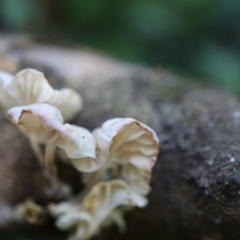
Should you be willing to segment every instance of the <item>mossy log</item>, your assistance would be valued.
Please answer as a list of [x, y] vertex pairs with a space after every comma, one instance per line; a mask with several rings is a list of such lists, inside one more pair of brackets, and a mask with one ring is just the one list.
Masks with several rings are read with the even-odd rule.
[[[113, 117], [133, 117], [149, 125], [157, 132], [161, 143], [160, 154], [154, 169], [151, 183], [152, 191], [149, 197], [149, 205], [142, 209], [136, 209], [127, 215], [127, 233], [121, 236], [115, 227], [106, 230], [95, 239], [134, 240], [182, 239], [199, 240], [238, 240], [240, 235], [240, 104], [236, 97], [228, 93], [203, 86], [199, 86], [194, 83], [167, 71], [160, 69], [154, 70], [136, 65], [123, 63], [89, 50], [75, 49], [36, 44], [26, 38], [20, 38], [6, 36], [0, 40], [0, 69], [15, 73], [20, 69], [30, 67], [43, 71], [50, 82], [55, 88], [72, 87], [80, 93], [84, 100], [84, 108], [72, 122], [92, 130], [100, 125], [104, 121]], [[11, 210], [13, 206], [30, 196], [40, 203], [45, 204], [53, 199], [47, 194], [48, 182], [42, 175], [26, 138], [20, 134], [18, 130], [8, 122], [3, 113], [1, 113], [0, 158], [0, 223], [3, 229], [11, 226], [12, 214]], [[59, 166], [61, 175], [72, 184], [78, 177], [76, 173], [70, 175], [65, 167]], [[49, 236], [56, 236], [56, 232], [48, 231]]]

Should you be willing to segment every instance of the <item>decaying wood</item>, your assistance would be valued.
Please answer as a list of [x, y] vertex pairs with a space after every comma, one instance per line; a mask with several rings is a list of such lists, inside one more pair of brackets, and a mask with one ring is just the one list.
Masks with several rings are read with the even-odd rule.
[[[7, 37], [0, 40], [0, 69], [10, 71], [14, 73], [19, 69], [31, 67], [44, 71], [49, 81], [55, 88], [72, 87], [82, 95], [84, 100], [84, 107], [82, 111], [73, 122], [91, 130], [101, 125], [103, 121], [113, 117], [133, 117], [151, 126], [157, 133], [161, 142], [161, 153], [154, 169], [152, 181], [152, 192], [149, 197], [150, 201], [149, 205], [143, 209], [138, 209], [127, 215], [128, 234], [121, 236], [114, 227], [103, 232], [97, 239], [117, 239], [134, 240], [156, 239], [236, 240], [240, 238], [240, 163], [240, 104], [236, 97], [220, 91], [198, 86], [171, 73], [161, 70], [153, 70], [138, 66], [119, 62], [110, 58], [87, 50], [73, 49], [35, 44], [24, 38], [19, 39], [12, 37], [10, 41]], [[0, 222], [1, 226], [11, 220], [11, 210], [12, 206], [30, 196], [35, 198], [40, 204], [45, 204], [52, 199], [48, 192], [49, 183], [42, 175], [27, 141], [14, 126], [9, 123], [1, 112], [0, 163]], [[70, 176], [63, 171], [62, 175], [69, 182], [74, 182], [72, 178], [77, 179], [76, 173]]]

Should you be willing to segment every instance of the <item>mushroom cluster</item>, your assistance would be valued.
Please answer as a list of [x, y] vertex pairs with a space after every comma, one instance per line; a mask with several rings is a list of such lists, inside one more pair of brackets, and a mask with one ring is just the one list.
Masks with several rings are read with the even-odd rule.
[[[41, 72], [31, 69], [21, 71], [14, 76], [5, 72], [0, 72], [0, 104], [12, 122], [28, 137], [30, 144], [44, 171], [48, 172], [53, 181], [53, 186], [57, 186], [57, 172], [54, 161], [54, 152], [57, 147], [63, 150], [72, 165], [80, 172], [86, 185], [84, 191], [74, 198], [70, 197], [63, 202], [50, 204], [48, 210], [51, 215], [56, 218], [56, 225], [59, 229], [72, 231], [69, 240], [84, 240], [89, 239], [100, 231], [101, 227], [107, 226], [113, 223], [117, 224], [121, 230], [125, 229], [123, 214], [134, 207], [144, 207], [148, 202], [146, 197], [150, 190], [149, 182], [151, 177], [151, 172], [158, 154], [159, 142], [157, 135], [150, 127], [132, 118], [116, 118], [108, 120], [92, 132], [82, 127], [65, 123], [80, 111], [82, 106], [82, 100], [79, 94], [71, 89], [53, 90]], [[40, 145], [46, 146], [43, 151]]]
[[105, 225], [105, 221], [110, 222], [108, 221], [115, 222], [121, 225], [122, 221], [120, 213], [118, 216], [112, 212], [120, 207], [125, 206], [138, 206], [138, 202], [135, 197], [128, 185], [125, 181], [119, 179], [115, 179], [105, 182], [100, 182], [93, 186], [93, 187], [85, 197], [82, 201], [68, 202], [64, 202], [56, 205], [52, 204], [49, 208], [52, 215], [58, 218], [56, 225], [59, 229], [64, 230], [72, 229], [73, 233], [70, 238], [72, 240], [84, 239], [88, 239], [100, 231], [100, 227]]
[[1, 90], [0, 100], [2, 107], [6, 110], [12, 107], [17, 106], [27, 105], [37, 103], [46, 103], [54, 106], [58, 108], [61, 112], [65, 121], [72, 119], [82, 108], [82, 99], [80, 95], [75, 91], [71, 89], [67, 89], [55, 90], [50, 86], [48, 82], [45, 78], [43, 73], [33, 69], [25, 69], [17, 73], [15, 76], [14, 76], [6, 72], [0, 71], [0, 92]]
[[[80, 171], [86, 171], [84, 172], [94, 171], [101, 163], [98, 162], [95, 155], [96, 142], [92, 134], [87, 129], [73, 125], [67, 123], [63, 125], [63, 118], [59, 109], [51, 105], [44, 103], [34, 104], [24, 106], [14, 107], [8, 110], [8, 115], [11, 121], [18, 126], [21, 131], [29, 138], [31, 143], [41, 143], [46, 144], [45, 155], [43, 160], [49, 168], [49, 171], [53, 169], [54, 150], [57, 146], [63, 149], [71, 160], [74, 166]], [[41, 160], [42, 156], [40, 156]]]

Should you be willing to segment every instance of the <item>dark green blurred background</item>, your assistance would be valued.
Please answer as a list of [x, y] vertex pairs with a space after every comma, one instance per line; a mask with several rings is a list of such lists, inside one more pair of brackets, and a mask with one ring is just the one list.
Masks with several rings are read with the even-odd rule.
[[78, 44], [84, 44], [104, 51], [120, 59], [152, 66], [164, 66], [211, 82], [240, 94], [240, 0], [123, 0], [119, 1], [109, 0], [0, 0], [0, 30], [19, 32], [30, 32], [47, 39], [56, 39], [67, 43]]

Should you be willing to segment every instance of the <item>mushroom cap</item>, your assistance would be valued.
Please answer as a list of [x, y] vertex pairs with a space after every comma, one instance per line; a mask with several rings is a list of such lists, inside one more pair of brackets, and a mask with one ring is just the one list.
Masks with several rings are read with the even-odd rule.
[[85, 172], [91, 172], [95, 171], [101, 167], [103, 163], [96, 157], [96, 142], [91, 132], [84, 128], [73, 125], [68, 124], [64, 124], [64, 128], [62, 132], [61, 136], [56, 142], [57, 146], [61, 148], [65, 151], [67, 156], [71, 159], [72, 164], [80, 171]]
[[94, 137], [87, 129], [80, 127], [68, 124], [63, 124], [63, 119], [60, 111], [55, 107], [51, 105], [44, 103], [34, 104], [26, 106], [14, 107], [8, 110], [8, 115], [11, 121], [19, 127], [21, 131], [25, 133], [30, 139], [32, 141], [40, 143], [51, 143], [55, 146], [62, 148], [66, 153], [75, 167], [80, 171], [90, 172], [94, 171], [99, 168], [103, 164], [96, 158], [95, 151], [96, 147], [96, 143]]
[[146, 194], [150, 191], [149, 183], [151, 172], [157, 158], [159, 141], [155, 132], [148, 126], [132, 118], [114, 118], [103, 123], [102, 127], [94, 130], [93, 134], [97, 142], [98, 157], [101, 159], [106, 159], [105, 168], [113, 170], [113, 175], [123, 179], [128, 182], [133, 189], [138, 193], [142, 194]]
[[58, 204], [53, 204], [53, 203], [48, 206], [49, 211], [53, 217], [58, 218], [57, 222], [56, 223], [57, 227], [62, 230], [67, 230], [78, 225], [79, 222], [86, 222], [89, 224], [91, 221], [91, 216], [88, 212], [84, 210], [81, 204], [77, 204], [76, 202], [62, 202]]
[[36, 70], [32, 69], [24, 69], [19, 72], [14, 76], [4, 73], [0, 73], [0, 81], [1, 85], [0, 90], [4, 90], [3, 96], [0, 100], [1, 105], [6, 109], [16, 106], [27, 105], [37, 103], [48, 103], [58, 108], [62, 113], [64, 120], [68, 120], [72, 118], [81, 109], [82, 105], [82, 99], [78, 93], [71, 89], [54, 90], [49, 84], [42, 73]]
[[120, 233], [125, 233], [127, 229], [124, 217], [125, 214], [130, 211], [133, 210], [134, 207], [130, 205], [128, 206], [124, 205], [126, 206], [120, 206], [114, 209], [110, 214], [105, 220], [102, 224], [102, 226], [103, 228], [108, 227], [114, 224], [116, 224], [118, 226]]
[[67, 88], [63, 88], [65, 89], [57, 90], [53, 90], [53, 93], [50, 99], [45, 102], [52, 105], [53, 105], [59, 109], [60, 110], [65, 121], [68, 120], [72, 119], [81, 109], [83, 104], [82, 98], [81, 97], [75, 90]]
[[37, 225], [43, 222], [43, 221], [45, 214], [45, 210], [42, 206], [38, 205], [31, 199], [27, 199], [22, 203], [16, 206], [15, 210], [15, 214], [16, 218], [20, 221], [25, 221], [30, 224], [34, 224]]
[[9, 98], [8, 94], [6, 89], [8, 85], [12, 82], [13, 78], [14, 78], [13, 75], [3, 71], [0, 71], [0, 105], [5, 106], [14, 106], [15, 102], [16, 102], [15, 99], [13, 99]]
[[59, 110], [55, 107], [51, 105], [43, 103], [35, 104], [24, 106], [14, 107], [8, 110], [8, 115], [10, 119], [13, 123], [19, 127], [19, 129], [33, 141], [41, 143], [45, 143], [48, 141], [53, 141], [58, 138], [60, 134], [57, 132], [60, 132], [63, 125], [63, 119], [61, 114]]
[[75, 233], [71, 236], [70, 240], [75, 240], [88, 239], [97, 233], [101, 227], [104, 222], [112, 212], [112, 211], [118, 207], [127, 205], [134, 206], [134, 201], [132, 193], [127, 183], [120, 179], [116, 179], [111, 181], [105, 182], [101, 182], [97, 183], [85, 197], [81, 203], [72, 203], [72, 209], [70, 203], [59, 203], [61, 204], [51, 206], [50, 211], [52, 215], [59, 217], [56, 222], [56, 226], [61, 229], [65, 230], [74, 228], [76, 229]]
[[0, 86], [2, 90], [2, 88], [5, 89], [8, 85], [9, 84], [10, 84], [13, 79], [13, 75], [9, 73], [4, 71], [0, 71]]

